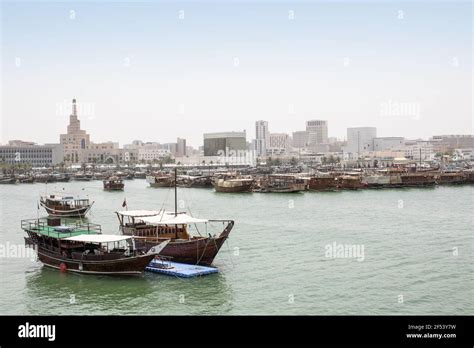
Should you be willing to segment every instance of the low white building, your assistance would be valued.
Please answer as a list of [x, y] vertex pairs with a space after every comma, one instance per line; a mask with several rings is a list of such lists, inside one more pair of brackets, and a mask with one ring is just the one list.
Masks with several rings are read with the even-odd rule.
[[161, 147], [157, 146], [143, 146], [138, 149], [138, 160], [141, 161], [150, 161], [163, 159], [163, 158], [171, 156], [171, 152], [167, 149], [162, 149]]
[[[432, 160], [434, 156], [433, 146], [431, 142], [422, 140], [410, 140], [405, 141], [404, 145], [399, 149], [403, 151], [405, 155], [405, 158], [417, 161], [425, 161]], [[398, 150], [397, 148], [393, 150]]]
[[453, 160], [456, 161], [474, 161], [474, 148], [465, 148], [463, 149], [455, 149], [453, 155]]

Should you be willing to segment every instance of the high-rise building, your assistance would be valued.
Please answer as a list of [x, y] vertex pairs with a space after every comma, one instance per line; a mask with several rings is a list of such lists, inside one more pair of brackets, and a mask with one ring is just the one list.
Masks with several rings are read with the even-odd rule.
[[186, 139], [180, 138], [178, 136], [177, 140], [176, 151], [175, 157], [182, 157], [186, 156]]
[[374, 139], [377, 135], [376, 127], [353, 127], [351, 128], [347, 128], [347, 145], [344, 152], [352, 154], [352, 158], [357, 158], [365, 152], [374, 151], [374, 145], [373, 147]]
[[255, 145], [256, 155], [259, 156], [264, 156], [266, 153], [266, 148], [268, 143], [269, 137], [268, 123], [267, 121], [259, 120], [260, 121], [256, 121], [256, 140]]
[[328, 122], [325, 120], [311, 120], [306, 122], [306, 130], [309, 134], [309, 144], [310, 146], [318, 144], [326, 144], [328, 141]]

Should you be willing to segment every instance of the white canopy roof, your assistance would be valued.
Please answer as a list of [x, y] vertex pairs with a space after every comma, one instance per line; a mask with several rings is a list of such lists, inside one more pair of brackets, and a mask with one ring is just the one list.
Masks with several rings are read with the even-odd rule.
[[141, 218], [140, 220], [146, 223], [154, 225], [165, 225], [186, 224], [203, 223], [207, 223], [209, 219], [198, 219], [183, 213], [179, 213], [179, 214], [175, 216], [174, 213], [167, 212], [159, 215], [146, 217]]
[[124, 216], [135, 217], [143, 217], [154, 216], [162, 213], [161, 211], [155, 210], [130, 210], [126, 211], [118, 211], [117, 213]]
[[126, 240], [131, 238], [131, 236], [118, 235], [104, 234], [81, 234], [81, 235], [65, 238], [62, 240], [75, 241], [90, 243], [104, 243], [121, 241]]

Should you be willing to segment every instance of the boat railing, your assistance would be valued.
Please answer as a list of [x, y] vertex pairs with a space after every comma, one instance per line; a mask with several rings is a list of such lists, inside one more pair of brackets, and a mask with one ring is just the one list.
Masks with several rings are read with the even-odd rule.
[[[72, 222], [62, 223], [58, 226], [53, 226], [48, 223], [48, 218], [42, 218], [38, 219], [29, 219], [21, 220], [21, 227], [23, 230], [36, 231], [40, 232], [49, 236], [62, 237], [69, 234], [70, 235], [77, 234], [79, 230], [83, 234], [96, 234], [101, 233], [101, 225], [93, 223], [78, 222], [70, 223]], [[64, 228], [60, 230], [54, 229], [58, 227]]]

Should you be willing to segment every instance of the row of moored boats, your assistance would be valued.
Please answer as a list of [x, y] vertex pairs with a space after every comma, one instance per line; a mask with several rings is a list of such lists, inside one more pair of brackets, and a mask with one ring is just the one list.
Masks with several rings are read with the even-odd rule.
[[182, 187], [213, 187], [218, 192], [235, 193], [239, 192], [286, 193], [299, 192], [307, 190], [319, 191], [330, 190], [374, 188], [420, 187], [449, 184], [465, 184], [474, 183], [474, 170], [454, 171], [426, 171], [385, 170], [368, 172], [360, 171], [338, 172], [320, 172], [311, 175], [303, 173], [293, 174], [242, 175], [238, 173], [227, 173], [210, 176], [197, 176], [179, 175], [175, 177], [170, 173], [163, 173], [147, 176], [147, 180], [151, 187], [171, 187], [175, 185]]

